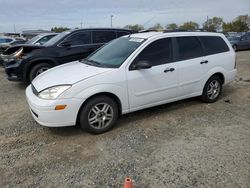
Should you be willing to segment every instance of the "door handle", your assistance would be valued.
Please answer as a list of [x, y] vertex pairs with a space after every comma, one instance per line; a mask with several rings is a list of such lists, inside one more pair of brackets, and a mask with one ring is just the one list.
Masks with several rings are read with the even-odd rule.
[[163, 73], [172, 72], [176, 69], [174, 68], [167, 68], [163, 71], [165, 72]]
[[199, 63], [201, 64], [207, 64], [208, 62], [208, 60], [204, 60]]

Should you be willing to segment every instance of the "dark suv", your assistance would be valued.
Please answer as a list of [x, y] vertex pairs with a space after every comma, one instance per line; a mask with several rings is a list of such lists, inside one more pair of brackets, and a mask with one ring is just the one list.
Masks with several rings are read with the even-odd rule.
[[36, 76], [52, 67], [65, 63], [77, 60], [83, 59], [106, 43], [112, 40], [121, 36], [131, 34], [132, 31], [124, 29], [115, 29], [111, 28], [103, 29], [96, 29], [81, 29], [69, 31], [64, 32], [56, 36], [42, 46], [32, 45], [27, 45], [17, 51], [10, 57], [9, 57], [5, 63], [5, 70], [7, 74], [8, 80], [15, 81], [23, 81], [28, 83], [32, 81]]

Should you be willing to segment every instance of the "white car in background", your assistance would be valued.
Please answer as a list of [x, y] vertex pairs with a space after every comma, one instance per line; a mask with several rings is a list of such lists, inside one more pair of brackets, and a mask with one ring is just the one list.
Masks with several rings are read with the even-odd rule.
[[221, 94], [222, 86], [234, 80], [236, 73], [236, 68], [235, 53], [227, 39], [222, 34], [205, 32], [174, 32], [170, 33], [154, 32], [134, 34], [115, 39], [82, 61], [77, 61], [59, 66], [43, 73], [34, 79], [31, 85], [27, 86], [26, 93], [27, 99], [32, 115], [39, 124], [50, 127], [70, 126], [79, 123], [81, 127], [91, 133], [101, 133], [106, 131], [113, 127], [119, 115], [162, 104], [192, 97], [200, 96], [203, 101], [211, 103], [216, 101]]
[[55, 36], [58, 34], [56, 33], [42, 33], [44, 34], [40, 34], [32, 38], [26, 42], [26, 44], [30, 44], [41, 45], [45, 44], [47, 42]]

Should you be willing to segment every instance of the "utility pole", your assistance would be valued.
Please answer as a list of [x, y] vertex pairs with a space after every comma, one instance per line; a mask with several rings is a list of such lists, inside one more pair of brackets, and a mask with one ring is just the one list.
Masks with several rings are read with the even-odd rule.
[[16, 35], [16, 28], [14, 23], [14, 32]]
[[82, 29], [83, 24], [82, 20], [80, 23]]
[[113, 26], [113, 17], [115, 16], [111, 15], [110, 18], [111, 18], [110, 23], [112, 29]]

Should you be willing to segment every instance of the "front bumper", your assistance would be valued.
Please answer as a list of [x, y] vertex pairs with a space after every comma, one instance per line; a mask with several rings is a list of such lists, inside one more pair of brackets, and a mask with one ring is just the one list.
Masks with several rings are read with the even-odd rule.
[[8, 80], [13, 81], [23, 81], [22, 63], [22, 61], [24, 60], [13, 60], [6, 62], [5, 60], [4, 62], [5, 70], [7, 77]]
[[[34, 94], [32, 90], [31, 85], [29, 85], [26, 89], [26, 98], [30, 108], [31, 113], [34, 119], [40, 124], [44, 126], [51, 127], [57, 127], [72, 126], [76, 125], [77, 117], [80, 108], [84, 101], [81, 99], [72, 98], [70, 99], [64, 99], [48, 100], [42, 99], [38, 97]], [[67, 105], [67, 107], [63, 110], [55, 110], [55, 106], [57, 106], [58, 105]]]

